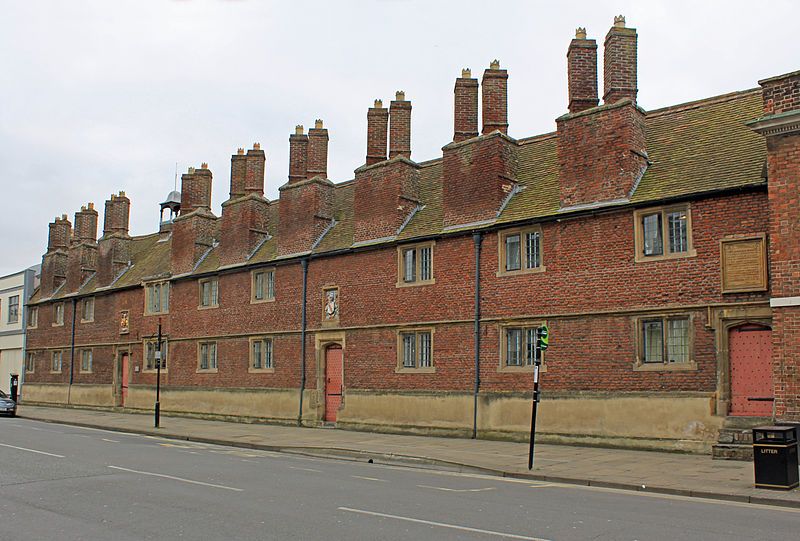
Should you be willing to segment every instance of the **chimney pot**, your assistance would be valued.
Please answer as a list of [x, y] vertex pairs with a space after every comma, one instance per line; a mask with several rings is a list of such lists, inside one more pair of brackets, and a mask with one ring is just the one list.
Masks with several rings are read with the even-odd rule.
[[575, 38], [578, 39], [586, 39], [587, 35], [586, 28], [582, 27], [578, 27], [576, 30]]
[[260, 143], [257, 142], [253, 144], [253, 150], [260, 150]]
[[499, 70], [500, 68], [500, 64], [499, 60], [495, 59], [490, 64], [490, 69], [495, 70]]
[[[189, 167], [188, 169], [188, 173], [190, 174], [194, 174], [195, 172], [195, 168], [193, 167]], [[112, 198], [114, 197], [113, 195]]]
[[81, 210], [82, 212], [87, 210], [87, 207], [85, 206], [81, 206]]
[[396, 93], [396, 101], [405, 101], [405, 95], [404, 91], [400, 90], [399, 89]]
[[245, 153], [244, 148], [241, 148], [241, 147], [237, 149], [237, 154], [240, 155], [244, 155]]
[[381, 99], [375, 99], [374, 102], [374, 108], [381, 108], [383, 107]]
[[126, 195], [125, 192], [126, 191], [119, 191], [119, 197], [124, 197]]
[[62, 220], [67, 220], [67, 214], [62, 214], [61, 219]]
[[471, 78], [471, 69], [469, 68], [464, 68], [463, 70], [462, 68], [461, 77], [464, 78]]
[[295, 134], [298, 135], [303, 135], [304, 133], [304, 126], [302, 125], [296, 125], [295, 130]]
[[323, 120], [321, 119], [316, 119], [315, 122], [315, 129], [322, 129], [323, 127]]
[[93, 202], [89, 202], [88, 205], [88, 209], [93, 210], [94, 208], [94, 204]]
[[201, 167], [199, 168], [204, 169], [208, 169], [208, 164], [206, 162], [202, 162], [204, 163], [201, 163]]
[[619, 15], [614, 17], [614, 27], [619, 28], [624, 28], [626, 27], [626, 23], [625, 16], [621, 15]]

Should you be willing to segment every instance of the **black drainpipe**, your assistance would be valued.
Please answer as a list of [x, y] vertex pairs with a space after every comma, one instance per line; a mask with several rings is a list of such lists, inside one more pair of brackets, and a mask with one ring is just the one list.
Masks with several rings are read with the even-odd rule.
[[71, 390], [74, 380], [75, 340], [76, 324], [76, 314], [77, 298], [72, 298], [72, 311], [71, 334], [71, 345], [70, 372], [68, 392], [68, 399], [67, 404], [70, 404], [71, 398]]
[[301, 378], [299, 402], [299, 413], [297, 422], [298, 426], [302, 426], [303, 406], [303, 396], [306, 383], [306, 336], [307, 318], [306, 314], [307, 298], [307, 286], [308, 264], [308, 258], [301, 259], [302, 275], [302, 292], [301, 325]]
[[473, 423], [472, 438], [476, 440], [477, 434], [478, 395], [480, 387], [480, 319], [481, 315], [480, 278], [480, 262], [482, 235], [482, 232], [475, 232], [473, 235], [475, 250], [475, 289], [474, 312], [474, 370], [475, 374], [473, 404]]

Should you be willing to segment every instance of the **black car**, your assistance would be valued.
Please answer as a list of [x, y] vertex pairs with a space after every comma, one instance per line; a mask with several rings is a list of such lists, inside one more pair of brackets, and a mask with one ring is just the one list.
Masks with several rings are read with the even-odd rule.
[[17, 406], [15, 402], [4, 392], [0, 389], [0, 415], [6, 415], [12, 417], [16, 416], [16, 412]]

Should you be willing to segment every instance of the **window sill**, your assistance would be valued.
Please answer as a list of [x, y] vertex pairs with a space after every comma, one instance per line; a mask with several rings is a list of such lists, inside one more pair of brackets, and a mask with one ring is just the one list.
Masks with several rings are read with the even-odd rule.
[[258, 304], [274, 302], [275, 298], [273, 297], [271, 298], [259, 299], [251, 298], [250, 304]]
[[91, 374], [94, 372], [91, 370], [79, 370], [79, 374]]
[[94, 319], [81, 319], [80, 322], [82, 324], [86, 323], [90, 323], [94, 322]]
[[[510, 366], [502, 365], [497, 368], [498, 373], [534, 373], [534, 365], [526, 366], [516, 366], [514, 365]], [[546, 364], [542, 363], [539, 368], [539, 373], [547, 373], [547, 368]]]
[[396, 367], [395, 373], [402, 374], [432, 374], [436, 372], [436, 368], [434, 367], [415, 368], [405, 367]]
[[[48, 372], [51, 374], [62, 374], [62, 371], [56, 371], [52, 370]], [[31, 374], [34, 372], [26, 372], [26, 374]]]
[[534, 274], [541, 273], [546, 271], [546, 266], [540, 266], [535, 268], [530, 269], [512, 270], [514, 271], [501, 270], [497, 271], [496, 276], [499, 277], [514, 276], [530, 274]]
[[655, 256], [636, 255], [635, 260], [636, 263], [671, 260], [680, 259], [692, 258], [697, 256], [697, 253], [695, 249], [691, 249], [686, 252], [681, 252], [673, 254], [661, 255]]
[[54, 327], [63, 327], [64, 325], [64, 323], [52, 323], [51, 326]]
[[164, 312], [146, 312], [142, 315], [147, 316], [157, 316], [166, 315], [170, 312], [166, 311]]
[[201, 373], [214, 374], [218, 373], [218, 369], [217, 368], [213, 369], [202, 369], [198, 368], [196, 371], [196, 373]]
[[436, 283], [435, 279], [431, 279], [429, 280], [423, 280], [425, 281], [420, 280], [411, 282], [400, 281], [396, 283], [396, 288], [402, 288], [422, 286], [432, 285]]
[[198, 310], [207, 310], [219, 308], [219, 304], [215, 304], [215, 305], [204, 306], [202, 305], [198, 306]]
[[643, 363], [635, 362], [633, 365], [633, 371], [654, 372], [688, 371], [697, 371], [698, 367], [697, 363], [693, 361], [689, 362], [683, 363]]
[[[145, 369], [143, 368], [141, 371], [142, 374], [157, 374], [158, 372], [157, 368]], [[168, 372], [167, 368], [162, 368], [160, 372], [163, 374], [169, 373]]]
[[272, 368], [257, 368], [249, 367], [248, 369], [248, 373], [263, 374], [273, 374], [275, 371], [274, 367]]

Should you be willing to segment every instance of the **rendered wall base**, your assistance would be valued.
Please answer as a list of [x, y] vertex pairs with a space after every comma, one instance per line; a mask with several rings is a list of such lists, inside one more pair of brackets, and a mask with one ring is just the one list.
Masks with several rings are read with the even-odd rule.
[[[213, 389], [175, 388], [161, 388], [160, 399], [162, 413], [188, 415], [200, 417], [217, 417], [249, 421], [296, 422], [299, 409], [299, 391], [291, 389], [231, 389], [217, 388]], [[133, 409], [152, 410], [154, 406], [155, 394], [155, 386], [131, 386], [128, 391], [125, 407]]]
[[[715, 440], [724, 419], [713, 415], [714, 395], [698, 393], [680, 396], [582, 395], [544, 400], [540, 403], [537, 419], [537, 441], [544, 442], [610, 446], [628, 448], [708, 453]], [[403, 394], [349, 390], [336, 426], [349, 429], [386, 432], [402, 432], [433, 435], [469, 436], [472, 431], [472, 395], [468, 393], [458, 394]], [[482, 438], [527, 441], [530, 429], [531, 401], [529, 396], [499, 393], [479, 395], [478, 408], [478, 436]]]
[[75, 384], [71, 386], [58, 384], [25, 383], [24, 403], [33, 403], [67, 405], [109, 407], [114, 406], [113, 386], [109, 385], [97, 385]]

